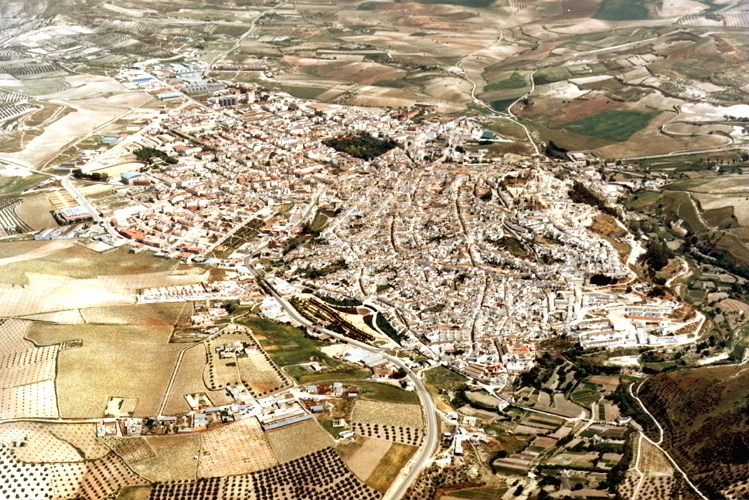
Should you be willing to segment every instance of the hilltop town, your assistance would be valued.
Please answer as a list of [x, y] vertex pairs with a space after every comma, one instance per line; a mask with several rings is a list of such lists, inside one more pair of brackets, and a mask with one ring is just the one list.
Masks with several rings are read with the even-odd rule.
[[[563, 335], [577, 339], [585, 348], [682, 345], [693, 342], [704, 318], [672, 297], [660, 298], [628, 268], [645, 249], [627, 230], [627, 214], [596, 207], [614, 205], [623, 188], [603, 181], [596, 165], [535, 157], [501, 158], [488, 156], [480, 144], [502, 139], [468, 118], [447, 118], [417, 123], [398, 113], [314, 103], [245, 86], [219, 91], [205, 106], [178, 93], [183, 104], [143, 122], [143, 130], [117, 138], [116, 144], [73, 166], [87, 175], [141, 165], [112, 177], [111, 187], [91, 199], [109, 231], [98, 239], [111, 243], [125, 240], [136, 249], [152, 249], [159, 256], [232, 269], [245, 282], [255, 271], [275, 279], [285, 297], [321, 297], [364, 308], [376, 319], [364, 329], [372, 335], [391, 339], [475, 379], [502, 386], [533, 366], [538, 341]], [[330, 138], [352, 138], [363, 135], [398, 145], [367, 161], [325, 145]], [[164, 90], [157, 76], [123, 72], [130, 82]], [[574, 202], [569, 192], [583, 179], [596, 203]], [[590, 227], [613, 226], [619, 248]], [[152, 154], [143, 164], [132, 163], [144, 150]], [[284, 316], [270, 304], [265, 314]], [[605, 277], [603, 285], [590, 278]], [[190, 300], [183, 293], [173, 299]], [[235, 290], [224, 297], [243, 295]]]

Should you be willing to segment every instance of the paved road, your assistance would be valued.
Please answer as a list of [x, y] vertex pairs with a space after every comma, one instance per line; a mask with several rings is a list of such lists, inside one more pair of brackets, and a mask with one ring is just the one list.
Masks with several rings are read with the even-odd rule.
[[77, 202], [92, 214], [94, 221], [98, 223], [103, 222], [103, 220], [96, 208], [79, 192], [72, 182], [70, 175], [61, 177], [61, 184]]
[[[397, 367], [405, 370], [409, 379], [413, 382], [425, 413], [426, 421], [426, 430], [424, 443], [415, 456], [396, 479], [385, 494], [382, 500], [397, 500], [403, 497], [409, 487], [416, 479], [431, 457], [438, 443], [439, 435], [436, 409], [432, 398], [419, 376], [412, 371], [399, 358], [391, 356], [381, 349], [346, 337], [330, 330], [321, 329], [324, 333], [341, 341], [370, 352], [379, 354], [386, 358]], [[274, 298], [290, 317], [300, 324], [309, 327], [314, 325], [304, 317], [282, 297], [276, 293], [275, 289], [253, 268], [252, 256], [245, 259], [245, 265], [255, 277], [265, 284]]]

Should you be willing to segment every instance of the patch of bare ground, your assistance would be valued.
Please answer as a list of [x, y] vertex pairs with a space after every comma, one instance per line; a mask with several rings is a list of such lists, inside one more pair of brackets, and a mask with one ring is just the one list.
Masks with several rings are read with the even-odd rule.
[[376, 468], [379, 463], [389, 450], [392, 444], [390, 441], [376, 438], [360, 438], [363, 442], [359, 448], [350, 456], [344, 459], [345, 463], [358, 478], [365, 482], [369, 479], [372, 473]]
[[273, 467], [279, 463], [257, 419], [253, 417], [234, 422], [200, 434], [201, 448], [198, 470], [198, 477], [219, 477], [244, 474]]

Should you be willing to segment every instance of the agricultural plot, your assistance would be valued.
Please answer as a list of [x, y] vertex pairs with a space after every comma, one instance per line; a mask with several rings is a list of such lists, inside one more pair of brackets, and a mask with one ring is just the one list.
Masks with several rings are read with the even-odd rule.
[[[289, 382], [281, 371], [259, 347], [252, 336], [242, 331], [226, 331], [206, 342], [206, 347], [208, 358], [206, 381], [211, 390], [217, 390], [230, 385], [243, 384], [257, 397], [273, 392], [288, 386]], [[228, 357], [223, 357], [216, 351], [237, 343], [249, 346], [254, 349], [250, 352], [243, 350], [238, 354]]]
[[169, 392], [166, 396], [166, 402], [163, 413], [171, 415], [190, 411], [191, 408], [184, 396], [191, 394], [205, 393], [213, 406], [229, 404], [234, 400], [223, 390], [210, 391], [204, 383], [204, 375], [206, 368], [206, 348], [202, 345], [198, 344], [186, 350], [183, 356], [173, 383]]
[[[301, 422], [285, 426], [266, 432], [266, 437], [274, 452], [278, 461], [282, 464], [316, 452], [334, 444], [333, 440], [329, 433], [314, 419], [308, 419]], [[302, 441], [299, 436], [305, 436]]]
[[390, 447], [374, 469], [370, 474], [366, 482], [370, 486], [381, 493], [385, 493], [389, 487], [411, 458], [418, 448], [415, 446], [399, 443], [392, 443]]
[[[11, 422], [0, 427], [0, 443], [12, 448], [15, 455], [19, 460], [29, 463], [67, 462], [79, 462], [87, 459], [73, 445], [58, 438], [51, 431], [51, 426], [28, 422]], [[86, 427], [93, 431], [91, 426]]]
[[0, 320], [0, 334], [4, 340], [0, 353], [0, 418], [33, 417], [58, 417], [54, 382], [56, 371], [57, 356], [59, 349], [57, 345], [38, 348], [24, 338], [29, 333], [30, 322], [16, 319]]
[[195, 458], [199, 455], [200, 445], [200, 436], [194, 434], [182, 435], [117, 438], [110, 438], [104, 439], [115, 453], [124, 460], [131, 469], [144, 478], [150, 481], [186, 480], [195, 478], [198, 464]]
[[103, 458], [87, 463], [87, 469], [81, 480], [80, 496], [87, 500], [102, 500], [128, 486], [132, 486], [146, 483], [145, 479], [136, 474], [127, 466], [123, 460], [111, 452]]
[[228, 500], [292, 500], [300, 498], [316, 498], [322, 500], [376, 500], [381, 498], [381, 494], [360, 481], [347, 468], [332, 448], [326, 448], [319, 451], [265, 470], [243, 475], [187, 481], [155, 483], [150, 493], [149, 500], [172, 500], [176, 499], [221, 498]]
[[660, 114], [660, 110], [641, 111], [629, 110], [605, 110], [597, 114], [558, 126], [570, 131], [611, 141], [622, 142], [629, 140], [632, 135], [645, 127], [651, 119]]
[[172, 329], [167, 326], [53, 325], [36, 323], [29, 335], [38, 344], [60, 343], [71, 340], [83, 340], [83, 345], [77, 348], [62, 350], [58, 357], [58, 374], [56, 381], [61, 414], [70, 417], [89, 417], [102, 414], [110, 397], [118, 397], [138, 400], [134, 416], [151, 416], [158, 412], [163, 392], [167, 385], [180, 348], [179, 344], [167, 344]]
[[360, 438], [362, 441], [361, 446], [350, 456], [345, 458], [344, 461], [353, 473], [360, 479], [366, 482], [380, 462], [386, 455], [392, 444], [390, 441], [383, 440], [375, 438]]
[[279, 464], [257, 419], [253, 417], [244, 419], [200, 434], [201, 443], [198, 470], [198, 477], [216, 477], [245, 474], [269, 468]]
[[165, 303], [157, 303], [91, 308], [79, 310], [86, 323], [108, 324], [145, 325], [174, 326], [179, 316], [189, 316], [192, 311], [192, 304], [186, 303], [163, 302]]
[[578, 453], [565, 451], [567, 452], [558, 453], [548, 461], [548, 464], [553, 465], [579, 467], [593, 467], [598, 456], [596, 453]]
[[424, 427], [423, 413], [420, 405], [410, 404], [392, 403], [376, 402], [363, 400], [359, 400], [355, 403], [351, 418], [353, 422], [394, 426], [400, 426], [420, 429]]

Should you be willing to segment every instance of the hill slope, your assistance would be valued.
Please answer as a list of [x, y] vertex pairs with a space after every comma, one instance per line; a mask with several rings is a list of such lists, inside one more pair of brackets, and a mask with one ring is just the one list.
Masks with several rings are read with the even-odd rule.
[[639, 394], [642, 400], [665, 429], [664, 446], [704, 493], [711, 499], [728, 497], [749, 498], [749, 367], [743, 366], [724, 367], [708, 367], [685, 371], [659, 374], [648, 379], [641, 388]]

